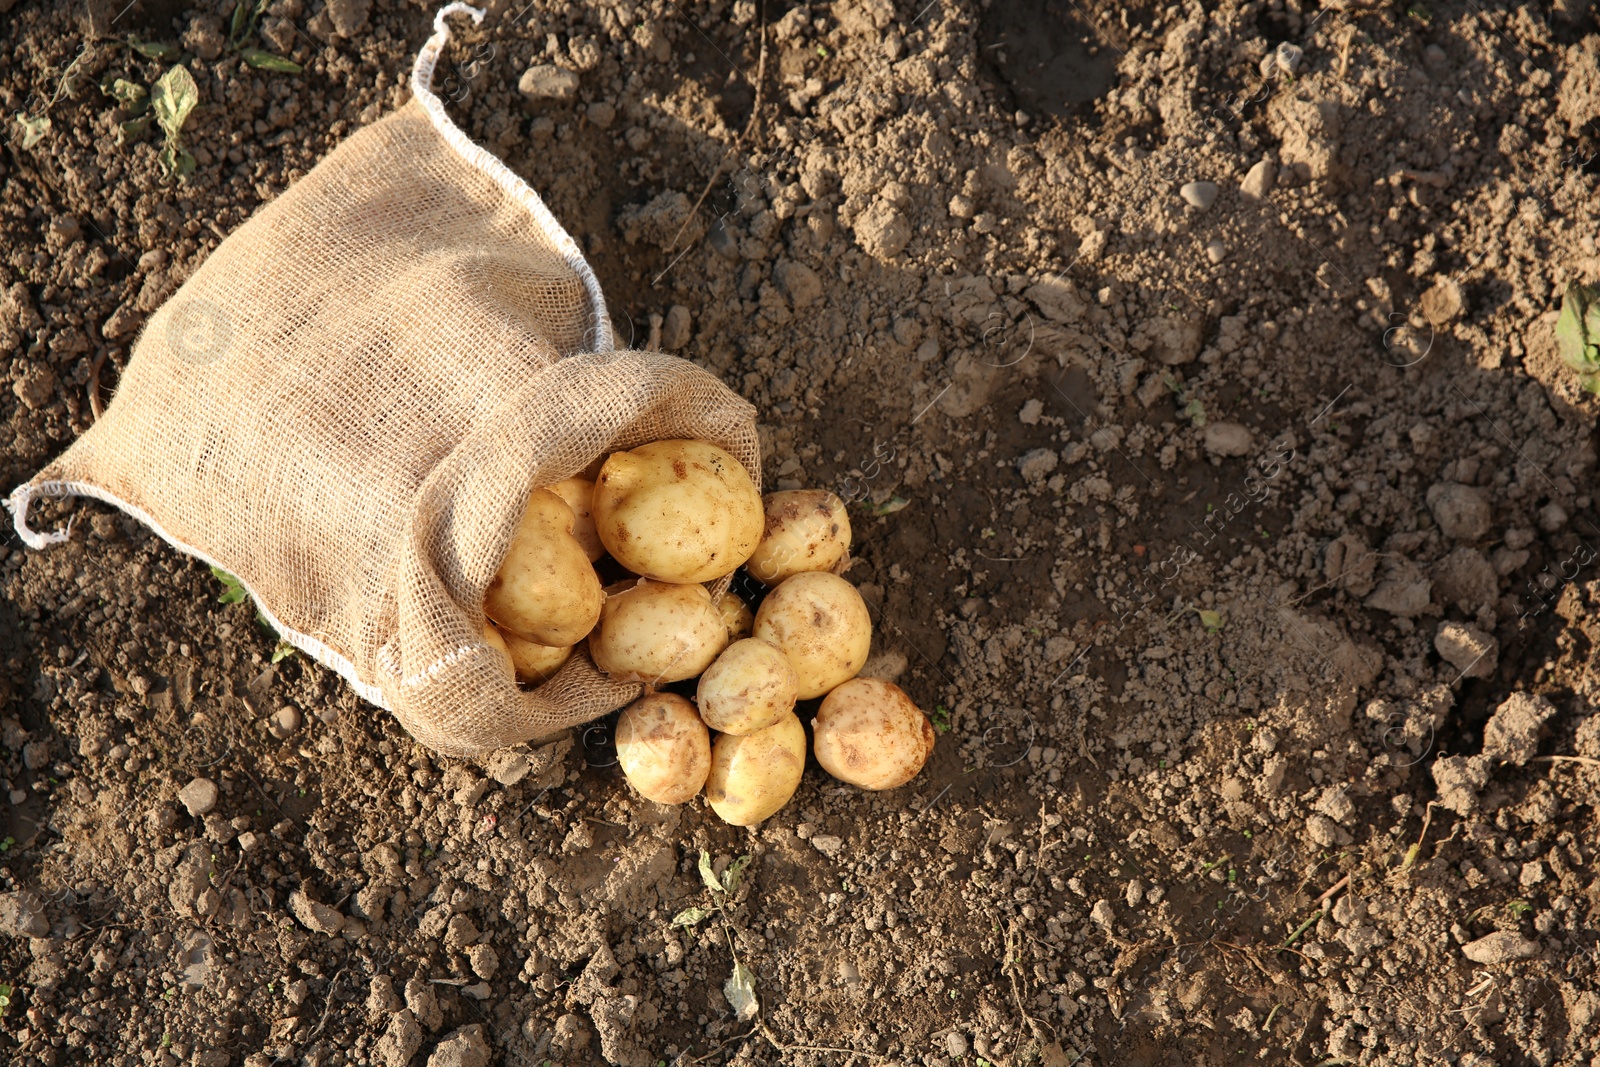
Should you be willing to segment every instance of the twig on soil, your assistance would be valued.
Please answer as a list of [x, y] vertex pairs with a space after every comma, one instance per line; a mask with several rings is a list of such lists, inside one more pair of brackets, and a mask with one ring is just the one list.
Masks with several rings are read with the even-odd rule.
[[758, 1029], [762, 1036], [779, 1052], [827, 1052], [844, 1054], [849, 1057], [864, 1057], [875, 1060], [889, 1060], [884, 1056], [877, 1053], [841, 1047], [792, 1044], [784, 1042], [771, 1032], [763, 1018], [758, 1020]]
[[1055, 1033], [1053, 1028], [1032, 1016], [1025, 1007], [1022, 992], [1022, 984], [1019, 980], [1020, 960], [1017, 943], [1019, 923], [1014, 920], [1007, 932], [1003, 970], [1008, 978], [1018, 1014], [1027, 1025], [1031, 1037], [1043, 1041], [1046, 1028], [1053, 1034]]
[[[763, 2], [760, 20], [761, 24], [760, 45], [754, 100], [750, 117], [746, 125], [735, 138], [724, 157], [724, 161], [737, 153], [744, 141], [757, 127], [764, 95], [764, 74], [767, 55], [767, 41]], [[723, 165], [719, 163], [707, 183], [702, 193], [667, 247], [668, 252], [673, 249], [706, 200], [722, 173]], [[659, 280], [659, 274], [652, 284]]]
[[1407, 850], [1400, 869], [1404, 870], [1408, 869], [1418, 861], [1421, 849], [1431, 822], [1432, 812], [1437, 801], [1430, 801], [1426, 806], [1423, 824], [1418, 840]]
[[1349, 886], [1351, 879], [1350, 874], [1347, 874], [1321, 895], [1317, 901], [1318, 906], [1324, 905], [1341, 891]]
[[104, 407], [100, 397], [100, 373], [110, 349], [102, 348], [95, 358], [91, 366], [87, 388], [89, 402], [93, 418], [96, 422], [103, 413]]
[[328, 984], [323, 1013], [316, 1028], [301, 1044], [302, 1048], [318, 1037], [325, 1027], [330, 1014], [334, 991], [337, 983], [343, 975], [347, 974], [348, 968], [340, 968], [334, 975]]
[[1531, 756], [1530, 762], [1571, 763], [1600, 767], [1600, 759], [1578, 756], [1567, 755]]
[[935, 806], [952, 788], [954, 783], [950, 783], [945, 786], [931, 801], [929, 801], [912, 821], [916, 822], [925, 814]]

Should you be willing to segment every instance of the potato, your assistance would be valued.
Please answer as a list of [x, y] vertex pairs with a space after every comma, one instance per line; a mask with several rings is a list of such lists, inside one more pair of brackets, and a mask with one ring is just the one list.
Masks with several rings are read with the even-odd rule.
[[838, 685], [823, 700], [813, 722], [814, 750], [818, 763], [833, 777], [868, 790], [890, 789], [905, 784], [917, 775], [934, 749], [936, 733], [930, 721], [901, 688], [881, 679], [855, 678]]
[[616, 723], [615, 742], [618, 761], [629, 783], [643, 796], [660, 804], [681, 804], [693, 798], [706, 783], [711, 767], [711, 748], [708, 730], [687, 698], [668, 693], [647, 694], [624, 709]]
[[490, 621], [485, 620], [483, 627], [483, 636], [486, 645], [504, 659], [505, 669], [510, 673], [514, 670], [512, 657], [507, 642], [499, 630]]
[[575, 516], [573, 535], [583, 548], [588, 559], [592, 563], [600, 559], [606, 552], [599, 539], [592, 515], [593, 480], [581, 477], [572, 477], [549, 486], [548, 490], [559, 496], [568, 504]]
[[871, 641], [871, 619], [861, 595], [845, 579], [823, 572], [802, 572], [785, 580], [765, 598], [756, 615], [753, 636], [778, 647], [787, 656], [799, 677], [799, 699], [808, 699], [822, 695], [860, 671], [869, 656]]
[[730, 641], [737, 641], [749, 637], [752, 631], [754, 616], [750, 609], [741, 598], [732, 592], [727, 592], [717, 604], [717, 606], [728, 632]]
[[610, 455], [599, 474], [593, 500], [593, 513], [600, 541], [626, 570], [660, 581], [681, 584], [706, 582], [730, 573], [747, 559], [761, 539], [764, 522], [760, 496], [744, 467], [727, 452], [705, 441], [665, 440]]
[[827, 490], [792, 490], [773, 493], [764, 497], [765, 527], [763, 538], [744, 566], [750, 574], [769, 586], [776, 585], [795, 574], [810, 571], [826, 571], [837, 574], [848, 564], [851, 530], [844, 501]]
[[525, 640], [515, 635], [495, 631], [504, 645], [518, 681], [536, 684], [548, 680], [563, 666], [570, 657], [573, 646], [559, 647], [549, 647]]
[[712, 747], [710, 774], [706, 783], [706, 798], [713, 811], [726, 822], [738, 826], [756, 825], [783, 807], [797, 790], [803, 774], [806, 742], [804, 729], [792, 711], [783, 714], [777, 722], [761, 730], [745, 735], [719, 734]]
[[504, 630], [544, 646], [568, 647], [585, 638], [598, 620], [603, 600], [600, 581], [573, 532], [576, 519], [572, 511], [558, 495], [544, 489], [533, 491], [526, 511], [513, 536], [505, 559], [485, 593], [485, 613]]
[[783, 652], [766, 642], [751, 638], [730, 643], [699, 679], [696, 698], [700, 714], [707, 726], [722, 733], [744, 735], [768, 727], [793, 710], [800, 684], [796, 673]]
[[599, 626], [590, 638], [590, 653], [596, 665], [615, 679], [661, 685], [694, 677], [706, 669], [728, 643], [727, 629], [706, 588], [700, 585], [679, 585], [642, 579], [632, 587], [606, 598]]

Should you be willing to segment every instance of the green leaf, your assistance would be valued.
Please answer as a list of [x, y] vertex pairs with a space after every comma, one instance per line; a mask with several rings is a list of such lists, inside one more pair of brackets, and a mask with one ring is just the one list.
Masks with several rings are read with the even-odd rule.
[[167, 135], [169, 144], [176, 144], [184, 126], [198, 102], [198, 88], [190, 72], [183, 65], [177, 65], [168, 70], [156, 83], [151, 93], [151, 103], [156, 119]]
[[754, 988], [754, 974], [740, 962], [736, 961], [731, 976], [724, 984], [723, 991], [738, 1020], [743, 1021], [753, 1018], [759, 1011], [760, 1007]]
[[242, 40], [249, 25], [251, 10], [254, 5], [248, 0], [236, 0], [230, 23], [230, 43], [236, 44]]
[[18, 112], [15, 117], [23, 132], [21, 147], [25, 149], [32, 149], [42, 141], [51, 128], [51, 121], [47, 115], [31, 116]]
[[277, 644], [272, 654], [270, 662], [275, 665], [286, 658], [294, 656], [298, 653], [298, 649], [286, 640], [280, 639]]
[[698, 870], [704, 884], [714, 893], [723, 893], [724, 889], [714, 873], [712, 869], [710, 854], [702, 849], [699, 857]]
[[1207, 422], [1207, 415], [1203, 403], [1198, 400], [1193, 400], [1188, 403], [1184, 409], [1183, 414], [1191, 420], [1192, 425], [1198, 428], [1203, 428]]
[[899, 496], [895, 496], [881, 504], [870, 506], [867, 510], [875, 516], [883, 516], [893, 514], [905, 508], [911, 502], [907, 499]]
[[136, 38], [130, 37], [128, 42], [130, 47], [140, 54], [148, 58], [164, 60], [169, 60], [175, 58], [181, 53], [176, 45], [159, 42], [141, 42]]
[[1207, 609], [1199, 609], [1198, 614], [1202, 625], [1210, 632], [1217, 632], [1223, 625], [1223, 619], [1219, 612]]
[[1569, 283], [1563, 299], [1562, 309], [1555, 328], [1555, 334], [1563, 360], [1580, 375], [1583, 387], [1592, 392], [1600, 392], [1600, 292], [1574, 281]]
[[743, 874], [752, 861], [752, 856], [744, 855], [733, 860], [725, 870], [721, 879], [722, 887], [729, 896], [735, 895], [742, 880]]
[[690, 907], [678, 913], [671, 921], [671, 925], [677, 927], [692, 927], [708, 918], [713, 914], [711, 910], [699, 907]]
[[303, 67], [296, 62], [259, 49], [248, 48], [240, 50], [239, 54], [244, 61], [253, 68], [284, 73], [297, 74], [302, 72]]
[[247, 593], [239, 579], [230, 573], [213, 565], [210, 569], [212, 573], [224, 586], [224, 593], [218, 598], [218, 602], [224, 604], [238, 603], [245, 600]]

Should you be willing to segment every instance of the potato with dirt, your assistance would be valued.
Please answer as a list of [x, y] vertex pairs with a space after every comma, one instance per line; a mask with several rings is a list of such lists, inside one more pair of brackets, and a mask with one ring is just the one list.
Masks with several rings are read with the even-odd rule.
[[813, 721], [813, 750], [819, 764], [833, 777], [868, 790], [892, 789], [911, 781], [920, 771], [933, 751], [936, 735], [933, 725], [906, 693], [893, 683], [873, 678], [855, 678], [838, 685], [823, 700]]
[[653, 580], [681, 584], [707, 582], [731, 573], [749, 557], [760, 541], [764, 525], [761, 497], [745, 468], [728, 452], [709, 442], [690, 440], [663, 440], [608, 456], [596, 480], [592, 511], [599, 537], [607, 551], [627, 570]]
[[696, 584], [682, 585], [643, 579], [606, 597], [599, 625], [588, 641], [594, 664], [618, 681], [639, 681], [658, 686], [695, 677], [704, 671], [728, 643], [728, 630], [706, 587]]
[[753, 636], [776, 646], [785, 653], [799, 678], [799, 700], [820, 696], [857, 674], [866, 663], [870, 651], [872, 631], [870, 614], [859, 592], [843, 578], [824, 572], [802, 572], [785, 580], [767, 596], [757, 611]]
[[568, 647], [583, 639], [596, 626], [604, 599], [600, 581], [582, 547], [573, 534], [576, 518], [572, 510], [557, 494], [541, 488], [530, 495], [528, 506], [514, 533], [507, 554], [485, 593], [484, 612], [504, 631], [548, 647]]
[[848, 566], [851, 531], [845, 502], [828, 490], [789, 490], [768, 494], [763, 498], [765, 523], [762, 540], [745, 564], [746, 571], [768, 586], [776, 586], [793, 575], [807, 571], [823, 571], [839, 574]]
[[618, 762], [629, 783], [645, 798], [663, 804], [682, 804], [696, 796], [705, 784], [711, 769], [711, 744], [707, 728], [688, 699], [669, 693], [650, 693], [626, 707], [618, 718], [614, 734]]
[[799, 679], [784, 653], [773, 645], [759, 639], [749, 638], [731, 643], [700, 677], [696, 697], [700, 714], [707, 726], [722, 733], [747, 734], [771, 725], [793, 709], [799, 691]]
[[711, 769], [705, 787], [707, 802], [716, 814], [727, 823], [738, 826], [755, 826], [778, 811], [792, 798], [802, 779], [806, 752], [805, 730], [793, 711], [784, 713], [772, 726], [747, 734], [719, 734], [712, 746]]

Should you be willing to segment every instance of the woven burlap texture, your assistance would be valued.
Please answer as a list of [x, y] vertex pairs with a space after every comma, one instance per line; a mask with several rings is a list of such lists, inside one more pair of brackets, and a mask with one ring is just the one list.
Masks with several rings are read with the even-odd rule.
[[[30, 496], [77, 494], [105, 499], [140, 518], [181, 549], [234, 573], [290, 642], [349, 678], [363, 697], [391, 709], [413, 737], [444, 754], [477, 755], [596, 718], [636, 697], [640, 686], [610, 682], [580, 653], [553, 679], [532, 691], [520, 690], [481, 637], [483, 593], [504, 555], [530, 489], [574, 475], [606, 452], [668, 437], [718, 442], [760, 479], [754, 409], [713, 376], [684, 360], [644, 351], [610, 351], [610, 332], [602, 300], [575, 246], [523, 184], [460, 136], [431, 96], [420, 91], [410, 103], [353, 136], [222, 243], [146, 324], [107, 411], [93, 427], [11, 499], [22, 532]], [[423, 90], [448, 32], [441, 28], [418, 63]]]

